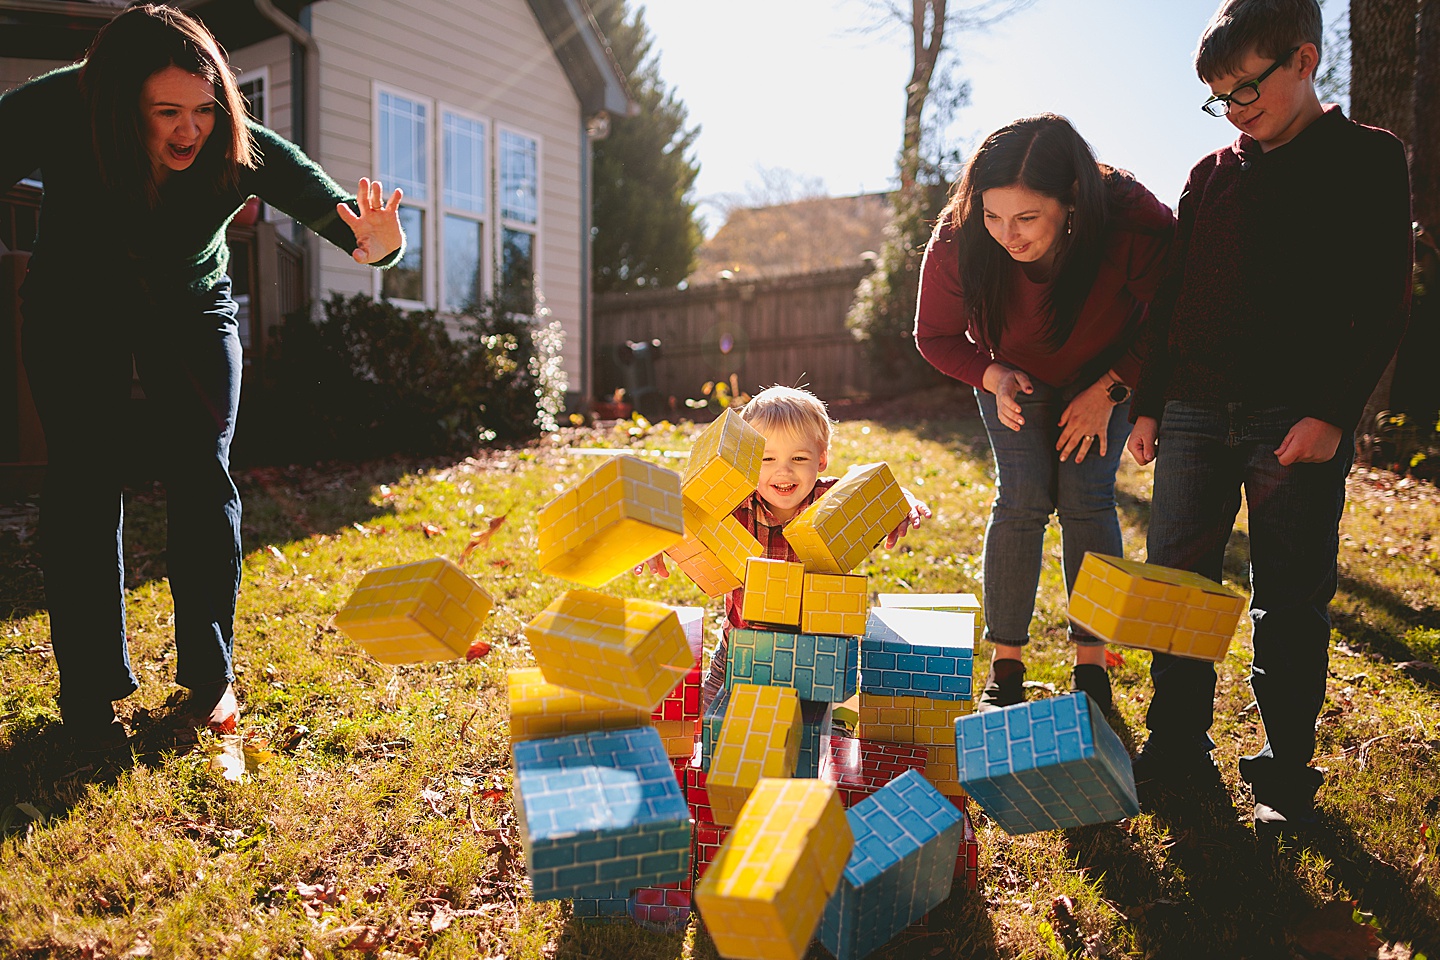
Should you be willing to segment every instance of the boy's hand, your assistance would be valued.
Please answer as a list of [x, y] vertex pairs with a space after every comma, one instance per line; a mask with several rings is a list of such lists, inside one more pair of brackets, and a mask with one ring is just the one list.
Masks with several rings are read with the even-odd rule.
[[633, 571], [634, 575], [641, 575], [648, 570], [650, 572], [662, 578], [668, 578], [668, 570], [664, 560], [664, 554], [660, 553], [650, 558], [642, 564], [636, 566]]
[[1314, 418], [1306, 417], [1297, 422], [1289, 431], [1275, 453], [1281, 466], [1289, 466], [1295, 463], [1321, 463], [1329, 461], [1335, 454], [1343, 432], [1339, 427]]
[[1059, 460], [1064, 463], [1073, 451], [1077, 465], [1097, 446], [1100, 457], [1107, 455], [1109, 421], [1115, 406], [1104, 390], [1098, 389], [1096, 384], [1077, 394], [1067, 406], [1059, 420], [1059, 426], [1063, 429], [1055, 447], [1060, 453]]
[[902, 489], [910, 506], [910, 510], [907, 515], [888, 536], [885, 543], [885, 550], [893, 549], [898, 540], [906, 535], [911, 527], [918, 527], [922, 519], [927, 519], [931, 517], [932, 513], [926, 504], [908, 492]]
[[1126, 445], [1134, 461], [1141, 466], [1147, 465], [1155, 459], [1158, 430], [1158, 421], [1155, 417], [1141, 416], [1136, 419]]
[[992, 363], [985, 371], [982, 380], [983, 387], [996, 396], [998, 416], [1002, 424], [1014, 431], [1019, 431], [1024, 422], [1021, 406], [1014, 399], [1019, 392], [1033, 393], [1033, 384], [1024, 372], [1007, 367], [999, 363]]

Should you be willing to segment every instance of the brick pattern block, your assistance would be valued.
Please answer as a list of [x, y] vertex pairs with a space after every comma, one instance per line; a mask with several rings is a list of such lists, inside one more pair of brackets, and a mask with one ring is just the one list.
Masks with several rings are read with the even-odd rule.
[[538, 668], [511, 669], [507, 675], [510, 739], [512, 744], [526, 740], [546, 739], [598, 730], [635, 728], [647, 725], [650, 721], [644, 711], [632, 706], [566, 688], [547, 682]]
[[442, 557], [368, 572], [335, 617], [335, 625], [380, 662], [395, 664], [452, 659], [465, 655], [480, 626], [494, 606], [492, 597], [456, 565]]
[[1211, 661], [1224, 659], [1246, 601], [1214, 581], [1194, 573], [1087, 552], [1069, 601], [1068, 616], [1075, 623], [1108, 642]]
[[818, 778], [823, 761], [829, 756], [834, 703], [801, 700], [801, 725], [799, 745], [793, 776], [797, 778]]
[[560, 596], [523, 629], [547, 681], [652, 711], [693, 666], [693, 655], [675, 611], [660, 603], [636, 599], [623, 599], [586, 591], [570, 591]]
[[761, 779], [714, 862], [697, 885], [695, 899], [721, 956], [754, 960], [802, 960], [816, 927], [854, 847], [850, 825], [833, 787], [818, 780]]
[[805, 571], [802, 564], [753, 556], [747, 560], [741, 615], [745, 622], [797, 628], [801, 619], [801, 602]]
[[864, 634], [868, 601], [868, 581], [866, 577], [855, 575], [805, 573], [803, 581], [800, 626], [801, 632], [808, 633], [852, 636]]
[[732, 690], [722, 729], [707, 776], [707, 792], [715, 822], [732, 826], [756, 784], [763, 778], [789, 778], [797, 764], [802, 720], [800, 701], [793, 689], [738, 683]]
[[861, 691], [886, 695], [920, 697], [938, 700], [971, 700], [975, 628], [971, 614], [904, 609], [872, 608], [861, 645]]
[[909, 513], [909, 505], [887, 464], [880, 462], [852, 467], [843, 478], [786, 526], [786, 538], [808, 572], [848, 574]]
[[836, 890], [827, 905], [817, 936], [837, 960], [857, 960], [883, 945], [948, 897], [964, 827], [962, 813], [918, 773], [910, 770], [848, 811], [847, 817], [856, 842]]
[[835, 784], [843, 805], [848, 809], [880, 789], [905, 772], [914, 770], [924, 775], [928, 753], [926, 747], [847, 737], [831, 737], [828, 761], [823, 764], [819, 774], [820, 778]]
[[1086, 694], [1079, 692], [961, 718], [956, 724], [956, 741], [960, 756], [962, 784], [986, 813], [1012, 835], [1114, 821], [1139, 813], [1131, 763], [1123, 745]]
[[749, 629], [734, 629], [730, 632], [725, 684], [750, 683], [794, 688], [800, 699], [842, 703], [857, 692], [860, 641], [858, 637], [784, 632]]
[[702, 430], [694, 441], [682, 480], [683, 496], [706, 513], [719, 516], [728, 514], [757, 488], [765, 442], [763, 435], [749, 425], [734, 409], [727, 409], [722, 415]]
[[574, 898], [623, 899], [634, 888], [682, 881], [689, 873], [690, 824], [688, 807], [656, 732], [650, 727], [521, 742], [515, 746], [514, 796], [535, 900]]
[[598, 587], [681, 541], [684, 529], [679, 474], [634, 456], [623, 455], [612, 458], [541, 508], [538, 518], [538, 544], [541, 571], [590, 587]]

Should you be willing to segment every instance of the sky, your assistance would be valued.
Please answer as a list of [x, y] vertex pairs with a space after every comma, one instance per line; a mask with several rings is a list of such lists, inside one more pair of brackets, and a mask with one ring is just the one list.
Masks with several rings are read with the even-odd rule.
[[[760, 191], [762, 169], [788, 171], [836, 196], [892, 187], [903, 122], [904, 88], [910, 73], [909, 31], [881, 28], [867, 0], [630, 0], [632, 8], [640, 4], [660, 58], [661, 77], [687, 106], [690, 123], [702, 127], [694, 153], [700, 164], [695, 193], [709, 233], [720, 225], [724, 200]], [[1036, 0], [1033, 6], [986, 30], [955, 37], [959, 77], [970, 82], [970, 103], [958, 110], [946, 136], [965, 153], [993, 130], [1018, 117], [1049, 111], [1067, 116], [1104, 162], [1129, 169], [1164, 202], [1174, 206], [1190, 167], [1200, 156], [1232, 141], [1237, 132], [1225, 119], [1209, 117], [1198, 108], [1209, 92], [1195, 76], [1191, 63], [1196, 42], [1218, 0]], [[1341, 0], [1328, 0], [1327, 23], [1347, 8]]]

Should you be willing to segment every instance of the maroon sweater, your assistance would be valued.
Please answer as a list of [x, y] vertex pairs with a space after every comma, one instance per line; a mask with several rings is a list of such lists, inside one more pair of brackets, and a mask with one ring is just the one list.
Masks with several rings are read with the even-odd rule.
[[1289, 143], [1265, 153], [1249, 135], [1202, 159], [1192, 170], [1180, 201], [1176, 259], [1151, 307], [1144, 363], [1131, 414], [1160, 418], [1165, 400], [1211, 403], [1283, 404], [1346, 430], [1354, 429], [1373, 387], [1395, 350], [1408, 320], [1413, 250], [1408, 172], [1403, 146], [1391, 133], [1353, 123], [1333, 104]]
[[954, 224], [942, 224], [929, 241], [922, 266], [915, 330], [916, 347], [929, 363], [945, 374], [982, 389], [984, 370], [996, 360], [1052, 386], [1065, 386], [1085, 376], [1093, 380], [1110, 368], [1127, 384], [1135, 384], [1140, 366], [1137, 335], [1145, 316], [1145, 303], [1152, 298], [1164, 275], [1174, 227], [1173, 213], [1140, 184], [1124, 176], [1113, 182], [1111, 221], [1104, 239], [1106, 247], [1095, 281], [1068, 340], [1056, 351], [1046, 343], [1044, 301], [1049, 285], [1029, 282], [1018, 263], [1011, 263], [1013, 288], [1004, 336], [999, 346], [986, 346], [980, 326], [971, 318], [960, 284], [956, 231]]

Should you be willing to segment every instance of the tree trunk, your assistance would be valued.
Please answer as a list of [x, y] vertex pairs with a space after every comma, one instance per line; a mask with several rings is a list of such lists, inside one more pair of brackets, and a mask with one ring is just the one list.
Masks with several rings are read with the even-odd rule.
[[1440, 236], [1440, 0], [1421, 0], [1414, 77], [1414, 134], [1411, 169], [1414, 216], [1432, 237]]
[[947, 19], [947, 0], [912, 0], [911, 26], [913, 55], [912, 75], [907, 86], [905, 118], [900, 166], [901, 193], [907, 196], [914, 191], [918, 176], [922, 134], [922, 119], [936, 65], [942, 50]]
[[1351, 117], [1359, 122], [1387, 128], [1408, 145], [1414, 143], [1414, 66], [1416, 62], [1416, 26], [1418, 0], [1350, 0], [1351, 77]]

